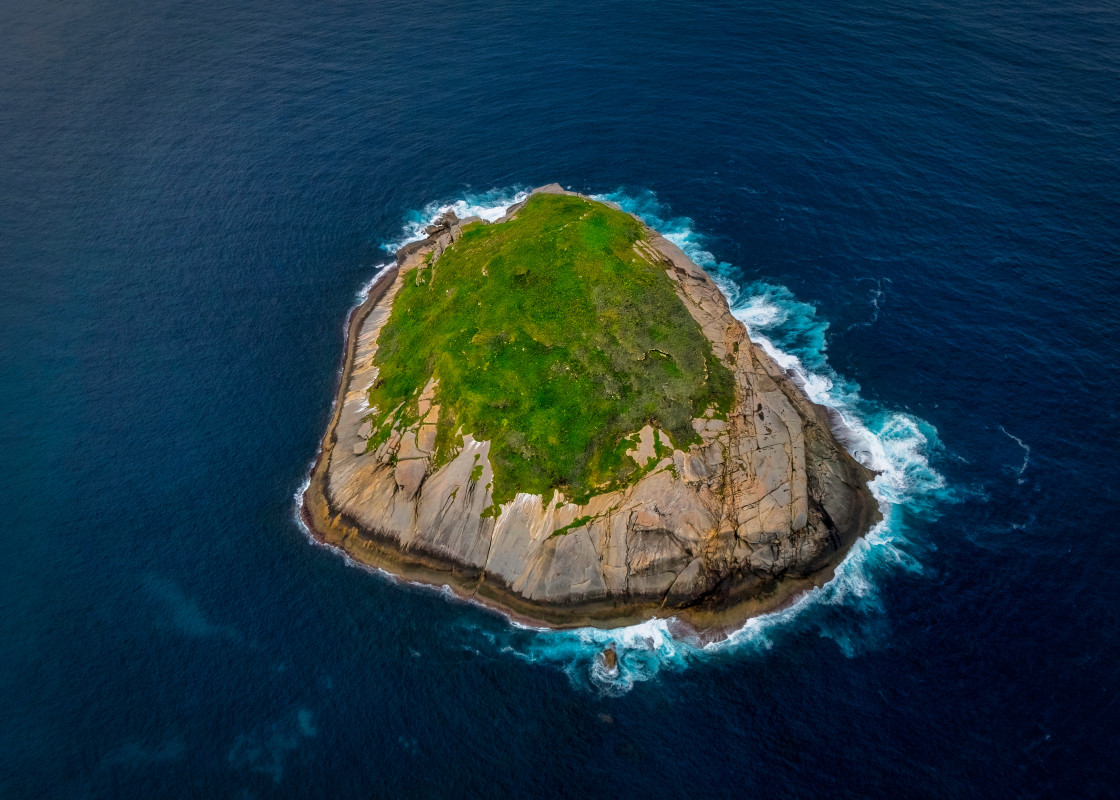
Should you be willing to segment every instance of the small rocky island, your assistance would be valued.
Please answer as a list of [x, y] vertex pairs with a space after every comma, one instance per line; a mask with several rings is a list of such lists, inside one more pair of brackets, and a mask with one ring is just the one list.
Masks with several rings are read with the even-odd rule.
[[413, 581], [439, 585], [526, 622], [553, 627], [623, 625], [657, 616], [674, 616], [701, 631], [717, 630], [781, 605], [798, 592], [825, 581], [850, 547], [881, 516], [867, 483], [874, 476], [836, 441], [826, 409], [811, 402], [791, 377], [750, 340], [714, 282], [675, 245], [616, 207], [551, 186], [539, 188], [495, 223], [445, 214], [423, 239], [403, 247], [351, 316], [338, 397], [301, 511], [312, 534], [361, 562]]

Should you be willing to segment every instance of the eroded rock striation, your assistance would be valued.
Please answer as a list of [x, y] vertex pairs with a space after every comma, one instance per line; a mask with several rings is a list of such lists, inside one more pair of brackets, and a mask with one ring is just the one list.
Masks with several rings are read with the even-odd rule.
[[[881, 517], [867, 485], [873, 474], [848, 454], [831, 430], [827, 410], [811, 402], [791, 377], [750, 339], [715, 283], [677, 247], [651, 229], [635, 246], [643, 257], [664, 267], [680, 299], [710, 341], [714, 355], [730, 366], [735, 379], [733, 407], [726, 416], [708, 412], [692, 421], [699, 440], [682, 449], [666, 448], [649, 425], [640, 430], [631, 457], [648, 468], [634, 485], [592, 497], [579, 506], [556, 490], [550, 497], [521, 493], [491, 515], [493, 474], [488, 457], [490, 444], [464, 432], [455, 456], [438, 465], [434, 456], [439, 408], [434, 375], [420, 394], [418, 422], [397, 428], [373, 447], [368, 397], [377, 373], [378, 338], [400, 287], [421, 264], [439, 270], [438, 257], [460, 237], [464, 225], [482, 220], [459, 220], [449, 213], [430, 229], [427, 239], [404, 246], [351, 317], [338, 400], [304, 499], [303, 515], [313, 533], [361, 562], [416, 581], [451, 587], [458, 593], [522, 618], [552, 626], [617, 625], [657, 615], [690, 618], [699, 628], [772, 608], [798, 590], [823, 580], [855, 540]], [[535, 192], [569, 194], [553, 184]]]

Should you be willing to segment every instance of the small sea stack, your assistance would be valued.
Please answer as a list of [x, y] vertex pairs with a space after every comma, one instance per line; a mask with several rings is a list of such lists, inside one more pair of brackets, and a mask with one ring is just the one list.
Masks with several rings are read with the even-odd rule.
[[614, 644], [613, 643], [603, 650], [600, 656], [602, 664], [608, 673], [612, 675], [616, 673], [618, 669], [618, 655]]

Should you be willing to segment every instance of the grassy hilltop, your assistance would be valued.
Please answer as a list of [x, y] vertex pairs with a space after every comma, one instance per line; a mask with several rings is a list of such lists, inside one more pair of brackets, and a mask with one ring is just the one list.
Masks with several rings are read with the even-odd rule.
[[495, 505], [522, 491], [549, 496], [555, 487], [578, 501], [636, 480], [643, 471], [626, 453], [633, 435], [649, 422], [678, 448], [698, 440], [690, 421], [711, 408], [724, 415], [733, 401], [733, 375], [714, 357], [710, 344], [677, 295], [663, 265], [651, 263], [636, 252], [633, 244], [644, 236], [642, 227], [632, 216], [577, 196], [534, 194], [512, 220], [498, 225], [473, 224], [434, 262], [406, 274], [378, 343], [379, 378], [369, 392], [373, 424], [372, 449], [385, 440], [395, 424], [418, 422], [418, 396], [432, 376], [439, 380], [435, 401], [440, 405], [435, 463], [445, 463], [461, 446], [463, 432], [491, 442]]

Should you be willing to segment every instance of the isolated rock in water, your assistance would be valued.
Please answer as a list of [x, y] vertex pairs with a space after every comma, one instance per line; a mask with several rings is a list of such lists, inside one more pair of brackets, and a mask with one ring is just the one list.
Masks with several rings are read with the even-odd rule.
[[[474, 224], [466, 232], [449, 211], [425, 240], [405, 246], [351, 318], [339, 399], [305, 498], [304, 516], [315, 535], [362, 562], [440, 586], [547, 626], [614, 625], [659, 615], [692, 617], [700, 627], [727, 612], [757, 613], [781, 603], [793, 590], [823, 580], [845, 552], [881, 516], [867, 485], [873, 474], [847, 454], [830, 429], [828, 417], [764, 351], [752, 343], [715, 283], [676, 246], [643, 224], [632, 249], [648, 273], [667, 276], [677, 299], [702, 333], [712, 360], [702, 370], [712, 384], [712, 406], [695, 408], [673, 431], [642, 421], [621, 440], [597, 444], [596, 464], [624, 464], [613, 473], [573, 466], [547, 488], [529, 493], [510, 483], [510, 475], [537, 481], [573, 429], [556, 423], [556, 450], [533, 450], [532, 440], [498, 426], [487, 436], [471, 428], [466, 397], [455, 395], [451, 382], [490, 376], [500, 384], [502, 358], [526, 358], [504, 341], [494, 345], [495, 361], [466, 371], [458, 361], [479, 343], [465, 334], [459, 351], [433, 354], [396, 409], [371, 407], [400, 375], [388, 369], [395, 357], [415, 371], [408, 352], [378, 352], [386, 340], [399, 349], [407, 331], [386, 333], [394, 302], [407, 284], [411, 302], [438, 277], [442, 258], [487, 236], [552, 202], [557, 207], [556, 237], [569, 225], [589, 226], [578, 241], [599, 242], [601, 223], [630, 217], [552, 185], [539, 191], [497, 223]], [[601, 315], [603, 328], [586, 335], [622, 349], [604, 356], [642, 380], [647, 368], [669, 376], [690, 358], [680, 350], [681, 330], [654, 331], [669, 343], [625, 358], [630, 335], [623, 312], [615, 330], [609, 308]], [[561, 346], [586, 355], [588, 344], [555, 341], [529, 317], [519, 331], [539, 331], [520, 348], [536, 348], [546, 355]], [[518, 260], [503, 257], [481, 267], [479, 282], [500, 274], [520, 280]], [[509, 400], [540, 427], [553, 421], [531, 415], [551, 401], [546, 387], [530, 386], [544, 400]], [[600, 395], [588, 399], [588, 414], [598, 402], [633, 394], [604, 380]], [[542, 380], [579, 380], [558, 366]], [[495, 400], [475, 414], [503, 414]], [[454, 308], [461, 311], [473, 296], [457, 296]], [[654, 403], [650, 415], [670, 413]]]
[[618, 670], [618, 659], [617, 652], [613, 643], [601, 653], [601, 657], [603, 665], [609, 674], [613, 674]]

